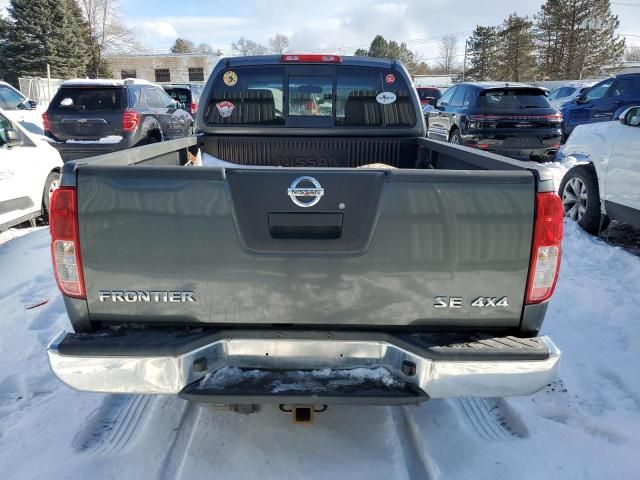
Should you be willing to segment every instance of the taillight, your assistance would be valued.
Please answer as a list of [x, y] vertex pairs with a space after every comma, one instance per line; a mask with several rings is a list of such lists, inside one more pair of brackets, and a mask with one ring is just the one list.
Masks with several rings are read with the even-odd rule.
[[52, 241], [51, 247], [54, 272], [59, 289], [65, 295], [77, 298], [86, 298], [79, 242], [76, 188], [62, 187], [54, 191], [51, 197], [49, 214], [50, 230]]
[[133, 110], [128, 109], [123, 112], [122, 123], [122, 132], [128, 132], [135, 131], [140, 121], [140, 113]]
[[281, 62], [290, 62], [313, 63], [342, 63], [341, 57], [337, 55], [311, 54], [286, 54], [281, 56]]
[[49, 113], [45, 112], [42, 114], [43, 130], [46, 131], [50, 131], [51, 129], [50, 121], [49, 120], [48, 114]]
[[197, 111], [198, 105], [196, 102], [192, 102], [191, 104], [190, 102], [189, 112], [190, 110], [191, 115], [195, 115]]
[[527, 305], [543, 302], [549, 299], [554, 291], [558, 276], [561, 256], [561, 245], [563, 234], [563, 211], [561, 199], [556, 193], [550, 192], [536, 194], [536, 205], [532, 252], [530, 264], [526, 300]]

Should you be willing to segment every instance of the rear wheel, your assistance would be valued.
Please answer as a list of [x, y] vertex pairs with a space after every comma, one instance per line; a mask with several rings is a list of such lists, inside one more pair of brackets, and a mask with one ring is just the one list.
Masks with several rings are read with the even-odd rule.
[[60, 174], [57, 172], [50, 172], [46, 180], [43, 195], [42, 206], [43, 204], [43, 213], [42, 217], [45, 222], [48, 222], [51, 197], [54, 191], [60, 187]]
[[460, 145], [462, 145], [462, 140], [461, 136], [460, 131], [459, 129], [454, 129], [451, 133], [449, 139], [449, 143]]
[[570, 169], [564, 177], [561, 183], [559, 191], [562, 201], [564, 214], [576, 222], [586, 231], [592, 234], [597, 234], [608, 225], [608, 218], [601, 215], [600, 208], [600, 201], [598, 183], [595, 175], [590, 167], [580, 166]]

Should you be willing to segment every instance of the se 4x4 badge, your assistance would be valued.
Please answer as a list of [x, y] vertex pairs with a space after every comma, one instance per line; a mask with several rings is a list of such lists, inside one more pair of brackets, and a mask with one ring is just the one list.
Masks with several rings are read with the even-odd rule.
[[[474, 299], [470, 304], [471, 307], [482, 308], [492, 307], [495, 308], [504, 308], [509, 306], [508, 296], [499, 297], [481, 296]], [[436, 296], [434, 300], [434, 308], [463, 308], [463, 297]]]

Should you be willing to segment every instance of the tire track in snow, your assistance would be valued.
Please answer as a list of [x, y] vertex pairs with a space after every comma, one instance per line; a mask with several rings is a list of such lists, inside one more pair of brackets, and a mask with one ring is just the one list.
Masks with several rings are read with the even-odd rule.
[[150, 401], [150, 396], [114, 394], [106, 397], [99, 408], [89, 417], [84, 427], [75, 437], [71, 443], [75, 451], [86, 452], [113, 453], [118, 452], [126, 448], [138, 427]]
[[391, 413], [391, 417], [395, 425], [401, 452], [404, 459], [408, 480], [435, 480], [440, 478], [435, 462], [431, 459], [417, 430], [418, 427], [408, 414], [407, 407], [401, 406], [389, 407]]
[[473, 430], [484, 440], [506, 440], [520, 438], [526, 438], [528, 435], [528, 429], [518, 414], [514, 412], [504, 399], [482, 398], [461, 398], [454, 401], [462, 416], [468, 419]]
[[202, 412], [203, 406], [193, 402], [185, 401], [179, 423], [176, 429], [176, 434], [173, 441], [169, 447], [161, 466], [159, 478], [162, 480], [174, 480], [178, 478], [188, 452], [193, 437], [195, 432], [195, 425], [197, 424]]

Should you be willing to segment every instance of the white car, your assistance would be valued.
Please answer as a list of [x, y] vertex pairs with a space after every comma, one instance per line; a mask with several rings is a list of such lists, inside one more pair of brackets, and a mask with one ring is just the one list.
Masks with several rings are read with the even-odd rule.
[[47, 220], [50, 196], [60, 183], [60, 173], [63, 163], [59, 154], [48, 142], [45, 137], [31, 133], [21, 126], [17, 121], [9, 119], [6, 113], [0, 109], [0, 231], [23, 222], [42, 216]]
[[609, 218], [640, 227], [640, 106], [635, 106], [626, 110], [614, 121], [587, 124], [576, 127], [559, 153], [559, 160], [570, 160], [577, 165], [570, 169], [563, 178], [559, 190], [566, 215], [576, 221], [588, 232], [597, 233], [607, 227]]
[[554, 108], [561, 108], [563, 105], [572, 101], [579, 95], [583, 93], [596, 83], [594, 82], [570, 82], [555, 89], [549, 94], [548, 98]]

